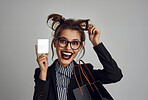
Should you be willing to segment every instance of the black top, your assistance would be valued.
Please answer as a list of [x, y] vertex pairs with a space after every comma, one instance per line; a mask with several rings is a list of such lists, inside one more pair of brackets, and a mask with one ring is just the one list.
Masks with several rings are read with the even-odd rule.
[[[102, 42], [101, 43], [94, 47], [93, 47], [100, 61], [103, 66], [103, 68], [102, 70], [98, 69], [99, 70], [94, 70], [93, 67], [90, 63], [85, 65], [87, 65], [87, 66], [91, 72], [93, 76], [96, 81], [99, 80], [102, 84], [106, 84], [113, 83], [120, 81], [123, 76], [121, 71], [114, 59], [112, 58], [110, 54], [105, 47]], [[34, 77], [35, 79], [35, 89], [34, 93], [33, 100], [58, 100], [57, 92], [56, 79], [55, 62], [58, 60], [54, 61], [52, 65], [48, 67], [47, 76], [47, 77], [46, 81], [41, 80], [39, 77], [40, 72], [40, 68], [36, 68]], [[72, 76], [70, 80], [70, 83], [68, 87], [68, 92], [67, 96], [68, 100], [75, 100], [74, 94], [73, 93], [73, 89], [78, 88], [78, 86], [75, 79], [73, 75]], [[81, 78], [84, 80], [84, 84], [87, 84], [87, 82], [84, 77]], [[76, 74], [79, 75], [79, 73], [77, 69], [76, 70]], [[78, 63], [74, 62], [74, 66], [75, 65]], [[77, 77], [79, 81], [80, 81], [79, 77]], [[84, 70], [86, 70], [85, 68], [84, 66]], [[83, 68], [83, 65], [82, 66]], [[87, 71], [86, 72], [87, 74]]]

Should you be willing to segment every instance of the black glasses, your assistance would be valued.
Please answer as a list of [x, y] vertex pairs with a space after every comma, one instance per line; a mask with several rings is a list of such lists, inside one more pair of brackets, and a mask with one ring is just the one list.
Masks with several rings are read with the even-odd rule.
[[68, 43], [70, 43], [70, 47], [74, 50], [79, 49], [79, 48], [82, 43], [83, 42], [78, 41], [80, 40], [75, 40], [71, 41], [71, 42], [66, 39], [67, 38], [61, 37], [59, 37], [55, 39], [58, 39], [58, 45], [63, 48], [66, 47], [67, 47]]

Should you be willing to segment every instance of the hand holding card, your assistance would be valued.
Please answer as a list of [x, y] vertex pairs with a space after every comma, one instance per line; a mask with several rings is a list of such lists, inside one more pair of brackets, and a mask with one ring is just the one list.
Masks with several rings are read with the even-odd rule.
[[38, 45], [36, 45], [36, 51], [37, 59], [36, 59], [40, 68], [41, 72], [40, 73], [40, 79], [45, 81], [46, 80], [48, 65], [48, 58], [49, 44], [49, 40], [47, 39], [38, 39]]

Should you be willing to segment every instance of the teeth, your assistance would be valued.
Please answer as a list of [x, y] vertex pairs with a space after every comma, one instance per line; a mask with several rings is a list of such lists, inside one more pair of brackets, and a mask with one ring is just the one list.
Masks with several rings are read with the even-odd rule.
[[65, 57], [64, 55], [64, 58], [68, 58], [70, 57]]
[[69, 55], [72, 55], [72, 53], [62, 52], [63, 54], [71, 56]]

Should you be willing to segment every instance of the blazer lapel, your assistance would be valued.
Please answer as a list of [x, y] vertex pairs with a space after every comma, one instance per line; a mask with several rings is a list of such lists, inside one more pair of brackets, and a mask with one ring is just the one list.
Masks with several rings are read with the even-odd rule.
[[[71, 77], [70, 82], [68, 86], [68, 92], [67, 96], [68, 100], [76, 100], [73, 98], [75, 98], [73, 93], [73, 89], [77, 88], [78, 86], [76, 81], [75, 78], [74, 73]], [[78, 75], [79, 73], [79, 71], [77, 67], [75, 67], [75, 70], [76, 76], [80, 76]], [[79, 65], [75, 62], [74, 60], [74, 65]]]
[[[71, 77], [70, 82], [68, 88], [68, 90], [73, 90], [73, 89], [78, 87], [77, 82], [76, 84], [74, 73]], [[75, 67], [75, 72], [77, 77], [79, 75], [79, 71], [77, 67], [73, 66]], [[75, 62], [74, 60], [74, 65], [79, 65]]]

